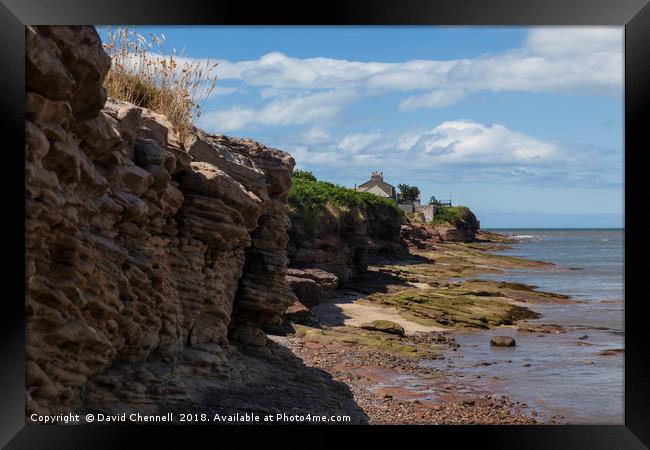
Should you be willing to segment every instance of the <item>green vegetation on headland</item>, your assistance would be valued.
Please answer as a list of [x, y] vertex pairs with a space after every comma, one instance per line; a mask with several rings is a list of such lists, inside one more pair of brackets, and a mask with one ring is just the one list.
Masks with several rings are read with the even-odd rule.
[[360, 192], [324, 181], [318, 181], [311, 172], [295, 171], [292, 178], [292, 184], [288, 197], [288, 211], [292, 223], [291, 242], [297, 245], [316, 236], [322, 236], [334, 233], [353, 237], [354, 234], [367, 232], [370, 237], [384, 236], [397, 242], [399, 235], [399, 228], [404, 216], [403, 211], [392, 201], [367, 192]]
[[434, 225], [448, 224], [454, 226], [460, 225], [464, 223], [475, 222], [476, 218], [469, 208], [464, 206], [457, 206], [453, 207], [440, 207], [433, 218], [432, 223]]
[[388, 213], [403, 214], [393, 201], [367, 192], [360, 192], [325, 181], [318, 181], [312, 173], [307, 171], [295, 170], [292, 177], [292, 186], [289, 192], [288, 202], [291, 207], [302, 209], [318, 209], [330, 206], [341, 208], [372, 208], [385, 209]]

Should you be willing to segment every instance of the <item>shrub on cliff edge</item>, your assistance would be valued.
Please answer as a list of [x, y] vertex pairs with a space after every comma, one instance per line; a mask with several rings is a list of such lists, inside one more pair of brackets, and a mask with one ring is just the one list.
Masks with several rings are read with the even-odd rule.
[[302, 209], [314, 209], [323, 208], [328, 205], [349, 209], [355, 207], [384, 209], [390, 213], [401, 215], [402, 211], [395, 203], [388, 199], [366, 192], [360, 192], [324, 181], [318, 181], [314, 175], [309, 172], [297, 170], [292, 177], [292, 186], [289, 192], [288, 202], [291, 207]]
[[462, 206], [458, 206], [456, 207], [441, 207], [434, 216], [432, 222], [433, 225], [449, 224], [455, 227], [464, 223], [465, 222], [476, 222], [476, 218], [469, 208]]
[[[295, 171], [292, 178], [292, 185], [288, 197], [288, 208], [293, 227], [290, 236], [295, 245], [299, 245], [301, 239], [311, 239], [319, 228], [348, 226], [361, 229], [363, 221], [372, 221], [376, 228], [397, 229], [396, 234], [399, 235], [399, 224], [404, 213], [393, 201], [365, 192], [360, 192], [324, 181], [319, 181], [310, 172]], [[391, 224], [397, 224], [395, 228]]]
[[164, 35], [149, 34], [149, 39], [130, 28], [119, 28], [113, 31], [109, 25], [106, 30], [104, 48], [111, 58], [112, 66], [107, 75], [104, 83], [108, 96], [140, 106], [165, 115], [174, 126], [182, 139], [187, 136], [192, 127], [194, 120], [200, 116], [203, 104], [213, 91], [216, 83], [214, 71], [216, 65], [209, 62], [191, 61], [184, 58], [182, 54], [177, 55], [175, 48], [170, 54], [165, 50]]
[[316, 182], [317, 181], [318, 181], [316, 177], [314, 176], [312, 172], [300, 170], [295, 170], [292, 175], [293, 180], [294, 179], [298, 178], [305, 179]]

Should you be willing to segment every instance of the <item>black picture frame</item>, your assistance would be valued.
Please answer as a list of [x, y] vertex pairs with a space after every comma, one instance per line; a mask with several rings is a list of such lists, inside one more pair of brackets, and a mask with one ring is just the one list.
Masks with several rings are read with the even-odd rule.
[[[442, 442], [473, 443], [483, 448], [554, 448], [624, 449], [647, 448], [650, 444], [650, 348], [648, 344], [645, 305], [648, 295], [639, 295], [643, 274], [643, 236], [644, 176], [643, 154], [647, 151], [647, 121], [650, 98], [650, 0], [456, 0], [418, 1], [414, 0], [332, 1], [309, 5], [271, 2], [256, 4], [226, 0], [208, 2], [163, 0], [143, 2], [120, 0], [93, 2], [81, 0], [2, 0], [0, 7], [0, 29], [2, 48], [2, 122], [6, 144], [3, 151], [4, 163], [2, 179], [4, 244], [5, 256], [2, 315], [5, 324], [2, 328], [0, 375], [0, 444], [9, 448], [130, 448], [135, 446], [134, 437], [153, 436], [168, 449], [180, 442], [187, 448], [191, 439], [206, 439], [216, 445], [226, 432], [237, 434], [238, 446], [257, 435], [240, 427], [153, 426], [113, 425], [69, 426], [25, 425], [24, 304], [19, 299], [24, 287], [19, 276], [25, 268], [18, 262], [25, 249], [19, 237], [24, 235], [24, 196], [19, 186], [23, 186], [19, 146], [24, 144], [24, 24], [137, 24], [320, 25], [616, 25], [625, 27], [625, 202], [626, 206], [625, 232], [625, 426], [574, 426], [570, 425], [492, 426], [345, 427], [346, 434], [373, 431], [373, 438], [384, 442], [387, 432], [408, 433], [408, 443], [419, 437], [433, 446]], [[321, 443], [339, 441], [342, 428], [335, 425], [333, 434], [327, 427], [303, 427], [299, 438], [294, 427], [267, 427], [263, 431], [270, 434], [265, 445], [322, 436]]]

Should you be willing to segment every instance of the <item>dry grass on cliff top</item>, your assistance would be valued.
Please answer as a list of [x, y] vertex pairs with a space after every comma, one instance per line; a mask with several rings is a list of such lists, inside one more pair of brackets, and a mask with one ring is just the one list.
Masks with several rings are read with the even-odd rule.
[[127, 27], [114, 29], [107, 25], [104, 48], [112, 60], [112, 66], [107, 75], [104, 84], [110, 97], [129, 102], [165, 115], [174, 126], [182, 139], [188, 135], [195, 121], [201, 114], [201, 108], [214, 89], [217, 78], [214, 72], [217, 64], [209, 61], [194, 61], [186, 59], [182, 53], [177, 55], [175, 48], [169, 53], [166, 48], [164, 35], [149, 34], [148, 38]]

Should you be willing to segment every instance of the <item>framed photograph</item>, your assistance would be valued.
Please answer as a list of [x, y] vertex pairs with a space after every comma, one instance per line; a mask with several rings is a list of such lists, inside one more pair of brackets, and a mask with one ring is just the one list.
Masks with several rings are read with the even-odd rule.
[[259, 432], [279, 443], [319, 435], [333, 443], [352, 433], [402, 442], [412, 436], [492, 448], [643, 449], [650, 445], [650, 389], [642, 271], [643, 179], [650, 72], [650, 8], [647, 1], [523, 1], [331, 2], [311, 9], [273, 4], [254, 6], [233, 2], [59, 2], [3, 0], [4, 125], [10, 177], [4, 177], [11, 248], [24, 265], [10, 263], [3, 344], [1, 444], [7, 448], [121, 448], [152, 437], [167, 447], [187, 444], [188, 435], [218, 444], [224, 432], [243, 442]]

